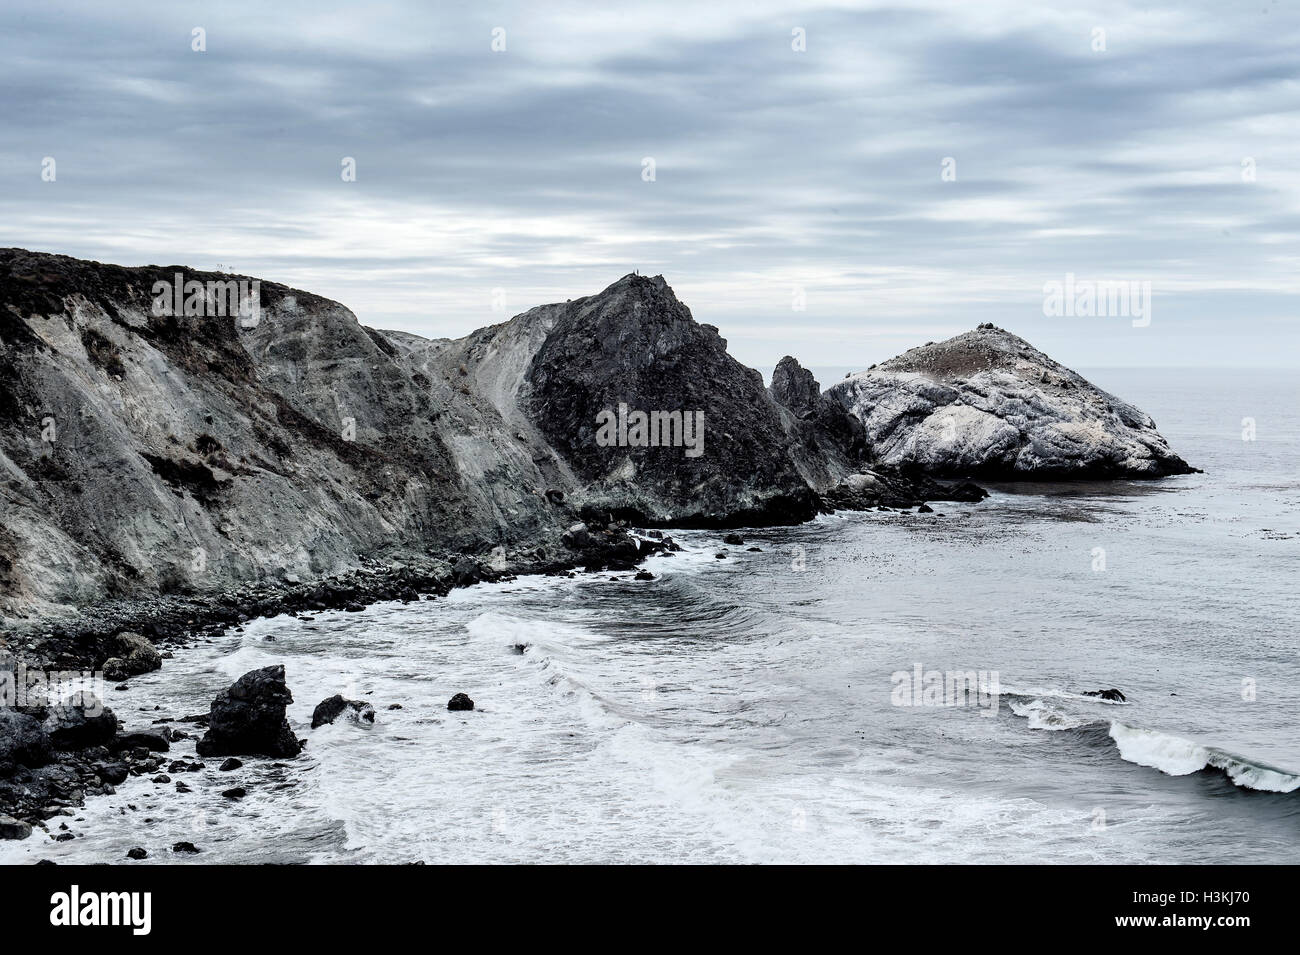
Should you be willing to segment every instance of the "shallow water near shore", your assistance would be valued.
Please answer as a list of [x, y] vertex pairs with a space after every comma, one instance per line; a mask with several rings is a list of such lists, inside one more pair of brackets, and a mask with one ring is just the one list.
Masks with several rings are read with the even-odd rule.
[[[1295, 587], [1300, 561], [1300, 385], [1286, 372], [1097, 370], [1085, 375], [1152, 414], [1175, 449], [1206, 473], [1151, 482], [995, 486], [981, 505], [934, 504], [936, 513], [836, 514], [799, 527], [744, 532], [745, 546], [724, 545], [714, 532], [674, 533], [686, 551], [650, 559], [653, 582], [608, 573], [475, 586], [435, 601], [260, 621], [188, 649], [108, 700], [128, 729], [207, 710], [214, 695], [247, 670], [283, 661], [296, 702], [288, 715], [309, 748], [292, 762], [248, 759], [240, 770], [170, 774], [193, 792], [135, 777], [64, 821], [79, 838], [57, 844], [42, 834], [0, 847], [0, 862], [123, 862], [134, 845], [167, 862], [1293, 862], [1300, 858], [1300, 664]], [[977, 672], [989, 694], [961, 706], [896, 706], [897, 672]], [[345, 722], [309, 731], [314, 704], [338, 692], [374, 704], [374, 726]], [[478, 704], [472, 713], [447, 712], [446, 700], [463, 690]], [[1123, 705], [1082, 695], [1112, 686], [1125, 692]], [[173, 856], [169, 846], [183, 839], [200, 847], [198, 856]], [[169, 757], [193, 759], [193, 740], [175, 744]], [[1242, 418], [1256, 419], [1256, 441], [1242, 441]], [[249, 790], [239, 802], [221, 798], [232, 785]]]

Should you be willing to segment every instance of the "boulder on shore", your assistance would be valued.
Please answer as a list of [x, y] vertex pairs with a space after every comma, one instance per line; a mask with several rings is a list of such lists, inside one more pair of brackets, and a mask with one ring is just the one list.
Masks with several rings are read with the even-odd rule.
[[44, 725], [53, 747], [59, 750], [78, 750], [106, 744], [113, 740], [118, 731], [118, 721], [113, 712], [93, 697], [89, 695], [89, 701], [84, 697], [75, 704], [71, 699], [60, 706], [51, 708]]
[[112, 655], [104, 663], [102, 668], [106, 679], [115, 682], [125, 680], [133, 676], [161, 669], [162, 658], [159, 652], [150, 641], [138, 633], [123, 631], [111, 639], [109, 648]]
[[21, 766], [32, 768], [46, 765], [51, 757], [51, 742], [40, 721], [33, 716], [0, 706], [0, 779], [10, 776]]
[[197, 744], [196, 751], [201, 756], [236, 755], [257, 755], [277, 757], [290, 757], [298, 755], [302, 748], [285, 715], [285, 707], [294, 700], [285, 682], [285, 671], [282, 664], [248, 672], [215, 699], [210, 710], [208, 731]]
[[20, 840], [28, 838], [32, 832], [32, 826], [28, 823], [6, 815], [0, 815], [0, 840]]

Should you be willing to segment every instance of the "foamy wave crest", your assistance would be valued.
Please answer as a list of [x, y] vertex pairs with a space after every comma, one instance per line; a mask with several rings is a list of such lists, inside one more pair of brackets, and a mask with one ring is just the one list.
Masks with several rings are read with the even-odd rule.
[[1074, 729], [1097, 722], [1096, 717], [1069, 714], [1039, 698], [1028, 701], [1014, 699], [1008, 701], [1008, 705], [1014, 714], [1027, 719], [1029, 728], [1056, 731]]
[[1173, 776], [1187, 775], [1210, 767], [1223, 771], [1235, 785], [1249, 789], [1270, 792], [1289, 793], [1300, 789], [1300, 775], [1251, 761], [1247, 758], [1183, 738], [1155, 731], [1132, 727], [1113, 721], [1109, 736], [1114, 740], [1123, 759]]
[[594, 728], [610, 729], [620, 727], [627, 721], [604, 696], [594, 691], [579, 675], [573, 647], [603, 642], [607, 639], [580, 627], [547, 621], [544, 625], [538, 621], [490, 611], [479, 615], [467, 623], [466, 630], [474, 639], [500, 646], [503, 652], [510, 651], [517, 653], [520, 667], [533, 669], [545, 683], [574, 705], [585, 721]]

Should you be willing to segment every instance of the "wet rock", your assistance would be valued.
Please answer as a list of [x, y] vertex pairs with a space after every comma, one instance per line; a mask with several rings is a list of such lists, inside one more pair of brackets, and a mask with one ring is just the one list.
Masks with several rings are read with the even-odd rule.
[[105, 708], [94, 696], [76, 703], [68, 702], [61, 706], [52, 708], [44, 724], [54, 748], [62, 750], [79, 750], [108, 743], [117, 735], [118, 721], [111, 709]]
[[236, 755], [254, 755], [289, 757], [298, 755], [302, 747], [287, 721], [284, 710], [293, 699], [285, 681], [285, 672], [282, 664], [248, 672], [215, 699], [210, 710], [208, 731], [197, 744], [196, 751], [201, 756]]
[[923, 503], [918, 506], [917, 513], [933, 513], [933, 508]]
[[229, 772], [240, 768], [244, 765], [242, 761], [234, 757], [230, 757], [223, 761], [219, 768], [220, 772]]
[[639, 570], [633, 579], [640, 581], [647, 581], [654, 580], [655, 576], [648, 570]]
[[144, 750], [154, 752], [167, 752], [170, 748], [170, 742], [163, 733], [151, 731], [138, 731], [120, 735], [109, 742], [108, 748], [115, 752]]
[[32, 826], [27, 822], [5, 815], [0, 815], [0, 840], [22, 840], [28, 838], [32, 832]]
[[312, 729], [335, 722], [338, 717], [346, 713], [353, 722], [366, 723], [374, 723], [375, 711], [370, 703], [364, 701], [348, 700], [339, 694], [322, 701], [314, 710], [311, 725]]
[[127, 858], [133, 860], [142, 860], [148, 857], [147, 851], [141, 847], [135, 847], [127, 851]]
[[41, 723], [36, 717], [5, 707], [0, 707], [0, 779], [11, 776], [22, 766], [32, 768], [44, 766], [50, 761], [52, 748], [49, 737]]
[[745, 542], [741, 535], [734, 533], [728, 533], [723, 538], [723, 544], [742, 546]]
[[109, 650], [112, 655], [104, 663], [102, 667], [106, 679], [112, 681], [124, 680], [130, 677], [160, 669], [162, 664], [162, 658], [159, 652], [150, 641], [140, 634], [124, 630], [109, 641]]
[[245, 787], [235, 787], [222, 792], [222, 796], [227, 799], [234, 800], [243, 799], [247, 794]]
[[486, 579], [482, 568], [477, 561], [467, 556], [462, 555], [456, 559], [452, 566], [452, 577], [454, 584], [458, 587], [467, 587], [480, 582]]
[[173, 844], [172, 848], [172, 852], [178, 854], [196, 854], [201, 851], [192, 843], [187, 841], [180, 841]]
[[102, 764], [95, 767], [95, 772], [104, 782], [115, 786], [125, 782], [129, 774], [127, 765], [121, 762]]
[[572, 525], [566, 530], [562, 537], [562, 543], [567, 547], [573, 550], [583, 550], [591, 546], [592, 540], [587, 524], [579, 522]]
[[1114, 688], [1091, 691], [1085, 691], [1083, 695], [1087, 696], [1100, 698], [1108, 701], [1125, 702], [1126, 698], [1122, 692]]
[[450, 700], [447, 705], [447, 709], [451, 711], [469, 711], [474, 709], [474, 701], [468, 697], [465, 693], [456, 693]]

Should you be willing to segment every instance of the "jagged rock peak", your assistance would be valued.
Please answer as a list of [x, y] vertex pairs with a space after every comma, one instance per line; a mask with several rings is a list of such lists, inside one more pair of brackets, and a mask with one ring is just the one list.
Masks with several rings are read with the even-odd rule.
[[803, 368], [795, 358], [787, 355], [780, 360], [773, 373], [771, 388], [772, 395], [777, 402], [797, 414], [802, 414], [815, 411], [821, 394], [819, 383], [808, 369]]

